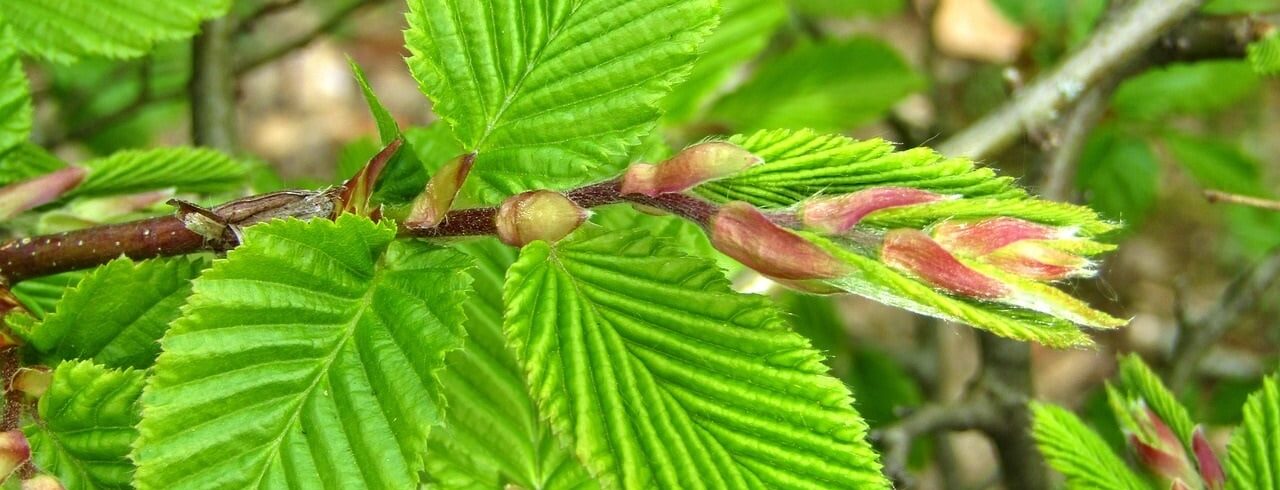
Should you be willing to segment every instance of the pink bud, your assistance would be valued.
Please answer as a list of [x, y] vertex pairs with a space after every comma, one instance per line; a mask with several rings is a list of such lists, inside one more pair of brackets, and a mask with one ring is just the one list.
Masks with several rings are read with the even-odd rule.
[[1192, 449], [1196, 459], [1199, 472], [1209, 490], [1221, 490], [1225, 486], [1226, 476], [1219, 460], [1206, 438], [1201, 427], [1196, 427], [1192, 440]]
[[958, 295], [984, 299], [995, 299], [1005, 297], [1010, 293], [1008, 287], [999, 281], [982, 274], [963, 264], [945, 249], [923, 232], [912, 229], [895, 229], [885, 234], [880, 257], [889, 266], [914, 276], [932, 285]]
[[454, 158], [441, 167], [429, 180], [423, 193], [415, 199], [410, 215], [405, 219], [405, 225], [410, 228], [431, 228], [439, 224], [451, 208], [458, 193], [461, 189], [475, 161], [476, 153], [470, 153]]
[[933, 238], [945, 248], [955, 253], [974, 257], [987, 254], [1012, 243], [1023, 240], [1041, 240], [1070, 237], [1072, 233], [1067, 229], [1048, 226], [1016, 218], [1006, 217], [997, 217], [974, 222], [956, 221], [948, 221], [935, 225], [932, 230]]
[[1171, 450], [1177, 449], [1181, 453], [1183, 445], [1177, 436], [1172, 430], [1159, 416], [1156, 412], [1148, 407], [1144, 403], [1141, 405], [1143, 411], [1139, 417], [1141, 421], [1140, 424], [1145, 423], [1144, 429], [1156, 438], [1156, 442], [1163, 448]]
[[1192, 490], [1182, 479], [1176, 479], [1171, 483], [1170, 490]]
[[37, 398], [43, 395], [51, 384], [52, 374], [49, 368], [44, 366], [35, 366], [31, 367], [24, 367], [18, 369], [12, 381], [12, 388], [32, 397]]
[[1039, 281], [1054, 281], [1079, 276], [1086, 276], [1092, 273], [1090, 261], [1084, 257], [1051, 246], [1042, 240], [1021, 240], [1009, 244], [981, 257], [981, 261], [1013, 274]]
[[495, 218], [499, 238], [506, 244], [520, 247], [537, 240], [552, 242], [558, 241], [572, 232], [587, 219], [589, 213], [565, 196], [556, 192], [545, 190], [536, 190], [522, 193], [508, 198], [501, 205]]
[[18, 430], [13, 430], [0, 433], [0, 482], [30, 459], [30, 447], [28, 441], [22, 431]]
[[865, 216], [880, 209], [918, 204], [950, 199], [950, 197], [912, 188], [894, 187], [881, 187], [868, 189], [849, 194], [827, 198], [815, 199], [804, 204], [801, 211], [801, 218], [805, 226], [826, 233], [834, 234], [844, 232], [852, 228]]
[[653, 197], [661, 194], [681, 192], [707, 181], [732, 175], [762, 162], [761, 158], [732, 143], [721, 141], [712, 141], [694, 145], [686, 148], [671, 158], [657, 165], [638, 163], [630, 166], [623, 178], [620, 190], [622, 194], [641, 194]]
[[0, 188], [0, 220], [6, 220], [26, 211], [51, 202], [55, 200], [80, 184], [87, 172], [84, 168], [71, 166], [29, 180], [16, 182]]
[[709, 226], [711, 242], [716, 249], [766, 276], [786, 281], [798, 281], [814, 279], [829, 279], [847, 275], [847, 267], [831, 254], [809, 241], [774, 223], [754, 207], [744, 202], [732, 202], [725, 205], [711, 218]]
[[339, 205], [333, 214], [351, 213], [361, 216], [375, 217], [376, 210], [370, 208], [370, 201], [380, 175], [402, 145], [403, 140], [397, 138], [377, 154], [357, 173], [342, 184], [338, 200]]
[[[1137, 435], [1131, 434], [1128, 437], [1130, 445], [1134, 448], [1138, 461], [1153, 474], [1167, 481], [1177, 480], [1187, 472], [1185, 459], [1170, 450], [1163, 449], [1144, 443]], [[1173, 450], [1181, 451], [1180, 447]]]

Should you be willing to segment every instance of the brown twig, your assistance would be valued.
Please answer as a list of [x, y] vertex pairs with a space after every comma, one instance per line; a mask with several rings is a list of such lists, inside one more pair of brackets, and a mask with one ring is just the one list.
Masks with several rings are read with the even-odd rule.
[[322, 35], [331, 31], [353, 15], [358, 9], [379, 4], [386, 0], [351, 0], [328, 11], [318, 13], [321, 20], [298, 34], [281, 39], [242, 44], [234, 69], [235, 74], [242, 74], [275, 60], [310, 43]]
[[882, 459], [885, 473], [900, 487], [911, 487], [906, 466], [913, 442], [916, 438], [942, 431], [960, 431], [980, 428], [985, 430], [998, 425], [998, 413], [988, 398], [978, 397], [948, 404], [928, 404], [917, 408], [897, 422], [873, 432], [871, 438], [879, 442], [883, 447]]
[[1205, 190], [1203, 194], [1207, 201], [1211, 203], [1223, 203], [1236, 204], [1274, 211], [1280, 211], [1280, 201], [1230, 193], [1214, 190]]

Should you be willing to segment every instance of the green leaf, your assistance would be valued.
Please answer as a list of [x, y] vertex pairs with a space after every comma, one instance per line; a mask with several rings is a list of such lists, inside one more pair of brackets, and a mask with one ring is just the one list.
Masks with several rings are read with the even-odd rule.
[[1233, 489], [1280, 489], [1280, 391], [1275, 375], [1264, 379], [1262, 388], [1251, 395], [1245, 405], [1243, 422], [1234, 432], [1228, 445], [1228, 459], [1226, 473]]
[[400, 137], [401, 132], [397, 122], [386, 107], [380, 101], [371, 88], [364, 72], [354, 59], [348, 58], [349, 65], [375, 120], [381, 140], [382, 145], [387, 145], [396, 139]]
[[142, 398], [144, 415], [133, 457], [139, 466], [136, 481], [140, 488], [249, 487], [410, 488], [418, 481], [429, 428], [441, 420], [435, 373], [443, 365], [445, 353], [462, 345], [463, 304], [468, 290], [470, 260], [461, 253], [412, 241], [394, 241], [395, 227], [344, 214], [339, 220], [275, 221], [246, 229], [243, 243], [196, 280], [183, 317], [175, 322], [162, 341], [163, 349]]
[[42, 363], [53, 364], [60, 360], [89, 359], [110, 368], [128, 367], [147, 368], [153, 363], [160, 350], [159, 341], [171, 322], [180, 316], [180, 310], [191, 290], [190, 283], [205, 266], [205, 260], [175, 259], [156, 259], [136, 263], [126, 258], [120, 258], [94, 270], [65, 294], [57, 304], [55, 312], [34, 328], [29, 343], [41, 353]]
[[1118, 388], [1130, 399], [1140, 399], [1165, 422], [1182, 443], [1189, 450], [1195, 425], [1187, 410], [1164, 385], [1156, 374], [1134, 353], [1120, 359]]
[[1158, 121], [1167, 116], [1181, 114], [1205, 114], [1221, 110], [1236, 104], [1257, 92], [1261, 83], [1248, 63], [1242, 60], [1213, 60], [1191, 63], [1174, 63], [1128, 79], [1118, 87], [1111, 103], [1120, 116], [1147, 121]]
[[1011, 178], [997, 176], [991, 168], [978, 167], [970, 159], [946, 158], [924, 147], [895, 153], [892, 145], [880, 139], [857, 141], [840, 135], [822, 134], [807, 130], [773, 130], [733, 136], [728, 139], [763, 158], [765, 163], [728, 178], [707, 183], [695, 188], [696, 193], [717, 202], [744, 201], [763, 208], [786, 208], [818, 195], [844, 194], [875, 187], [898, 186], [918, 188], [942, 194], [955, 194], [969, 198], [910, 207], [885, 209], [869, 215], [861, 223], [874, 228], [922, 227], [947, 218], [984, 217], [994, 215], [1012, 216], [1053, 225], [1076, 226], [1089, 235], [1101, 234], [1116, 228], [1115, 224], [1104, 221], [1094, 211], [1078, 206], [1031, 199]]
[[726, 122], [740, 130], [767, 128], [816, 129], [822, 131], [838, 131], [848, 129], [879, 117], [904, 97], [924, 87], [924, 79], [907, 64], [891, 46], [879, 40], [868, 38], [857, 38], [826, 44], [811, 44], [803, 45], [775, 59], [766, 61], [751, 80], [719, 102], [712, 111], [710, 118]]
[[774, 31], [788, 15], [782, 0], [723, 0], [721, 4], [722, 12], [719, 24], [703, 45], [703, 52], [691, 70], [687, 80], [677, 86], [663, 102], [667, 110], [666, 119], [668, 123], [678, 123], [687, 121], [699, 115], [709, 104], [709, 98], [724, 84], [736, 67], [762, 51]]
[[67, 291], [80, 282], [87, 273], [83, 271], [74, 271], [28, 279], [14, 285], [12, 291], [23, 303], [29, 310], [39, 318], [43, 318], [52, 313], [56, 305]]
[[230, 190], [246, 183], [248, 166], [214, 150], [190, 147], [176, 147], [147, 150], [134, 150], [122, 151], [106, 157], [89, 161], [82, 164], [88, 170], [88, 174], [82, 183], [68, 194], [75, 197], [124, 194], [169, 188], [173, 188], [180, 192], [192, 192], [203, 193]]
[[875, 454], [865, 441], [866, 425], [852, 407], [849, 393], [839, 380], [829, 376], [820, 356], [804, 338], [788, 330], [785, 318], [766, 298], [735, 293], [712, 262], [686, 256], [641, 232], [595, 234], [587, 230], [552, 248], [543, 241], [527, 245], [506, 276], [506, 332], [526, 373], [531, 392], [556, 432], [606, 487], [637, 488], [656, 486], [678, 488], [696, 483], [715, 488], [888, 488]]
[[592, 209], [591, 221], [611, 231], [644, 230], [654, 237], [665, 240], [690, 255], [713, 260], [724, 270], [737, 263], [720, 253], [712, 246], [705, 230], [690, 221], [670, 215], [657, 216], [643, 213], [627, 204], [606, 206]]
[[1226, 15], [1248, 13], [1262, 13], [1280, 10], [1280, 0], [1211, 0], [1202, 7], [1202, 12], [1215, 15]]
[[1118, 457], [1100, 436], [1084, 424], [1077, 416], [1062, 408], [1050, 404], [1032, 401], [1030, 405], [1033, 419], [1032, 434], [1040, 450], [1050, 466], [1066, 477], [1066, 488], [1074, 490], [1151, 490], [1149, 486]]
[[55, 171], [66, 166], [64, 162], [41, 147], [33, 143], [23, 142], [12, 148], [7, 152], [0, 153], [0, 186], [20, 180], [24, 180]]
[[1083, 190], [1088, 204], [1110, 218], [1125, 220], [1132, 228], [1142, 223], [1157, 199], [1160, 168], [1156, 155], [1147, 143], [1138, 136], [1120, 132], [1112, 126], [1102, 126], [1094, 131], [1087, 140], [1081, 156], [1076, 178], [1077, 186]]
[[128, 458], [131, 446], [138, 434], [134, 427], [140, 420], [137, 401], [144, 384], [143, 371], [129, 369], [115, 370], [87, 361], [60, 363], [54, 371], [49, 389], [38, 401], [39, 421], [23, 427], [31, 445], [33, 462], [44, 472], [53, 473], [68, 490], [93, 489], [129, 489], [134, 467]]
[[119, 59], [143, 56], [158, 42], [182, 39], [197, 34], [201, 21], [223, 15], [232, 2], [228, 0], [41, 0], [37, 1], [0, 1], [0, 18], [12, 28], [16, 47], [21, 52], [62, 63], [72, 62], [82, 57], [99, 56]]
[[1273, 75], [1280, 74], [1280, 35], [1271, 34], [1263, 39], [1249, 44], [1246, 49], [1248, 61], [1255, 72], [1262, 75]]
[[[20, 57], [12, 47], [13, 37], [0, 23], [0, 156], [27, 140], [33, 124], [33, 109], [27, 81]], [[0, 6], [0, 11], [5, 7]]]
[[533, 187], [562, 188], [583, 182], [594, 170], [623, 158], [654, 126], [660, 115], [659, 100], [687, 73], [697, 54], [699, 44], [715, 24], [716, 6], [713, 0], [579, 0], [481, 1], [411, 0], [405, 43], [413, 55], [407, 62], [423, 90], [432, 99], [436, 114], [448, 123], [465, 150], [480, 153], [468, 183], [488, 203]]
[[1178, 163], [1189, 172], [1200, 185], [1210, 188], [1235, 193], [1257, 194], [1265, 191], [1259, 182], [1260, 177], [1257, 163], [1250, 157], [1242, 152], [1237, 144], [1217, 139], [1184, 134], [1173, 131], [1167, 131], [1162, 134], [1165, 145]]
[[368, 136], [363, 136], [346, 143], [339, 152], [335, 183], [340, 184], [360, 170], [380, 151], [381, 147]]
[[516, 251], [492, 239], [465, 243], [458, 247], [476, 259], [477, 266], [472, 272], [476, 295], [465, 304], [468, 341], [465, 348], [451, 353], [446, 360], [446, 368], [439, 374], [448, 408], [444, 427], [432, 431], [426, 459], [429, 481], [442, 488], [496, 489], [508, 484], [529, 489], [585, 488], [595, 486], [586, 471], [569, 452], [561, 448], [545, 423], [538, 416], [513, 353], [507, 348], [502, 330], [502, 290], [505, 271], [515, 261]]

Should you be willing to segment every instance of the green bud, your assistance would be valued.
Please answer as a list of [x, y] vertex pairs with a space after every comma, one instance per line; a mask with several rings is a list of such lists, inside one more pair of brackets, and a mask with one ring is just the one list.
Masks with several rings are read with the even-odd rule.
[[500, 240], [509, 245], [520, 247], [537, 240], [552, 242], [558, 241], [578, 228], [589, 216], [588, 212], [560, 193], [547, 190], [536, 190], [522, 193], [508, 198], [501, 205], [495, 218], [495, 222]]

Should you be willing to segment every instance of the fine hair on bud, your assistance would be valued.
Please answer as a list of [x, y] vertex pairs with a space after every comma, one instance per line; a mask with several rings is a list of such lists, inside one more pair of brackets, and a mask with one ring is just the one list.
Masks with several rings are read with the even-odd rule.
[[526, 192], [507, 198], [500, 207], [495, 218], [495, 223], [500, 240], [509, 245], [520, 247], [539, 240], [550, 242], [558, 241], [574, 231], [589, 217], [589, 212], [560, 193], [547, 190], [537, 190]]

